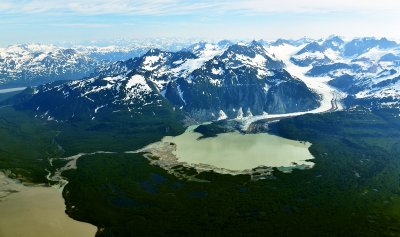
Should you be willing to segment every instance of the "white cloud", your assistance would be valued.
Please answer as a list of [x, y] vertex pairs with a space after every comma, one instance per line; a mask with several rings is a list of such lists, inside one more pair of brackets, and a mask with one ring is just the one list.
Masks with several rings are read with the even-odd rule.
[[248, 0], [244, 1], [238, 0], [233, 0], [224, 2], [224, 9], [229, 10], [247, 11], [253, 13], [313, 13], [336, 12], [348, 12], [393, 11], [400, 11], [400, 2], [397, 0], [378, 0], [380, 1], [372, 0], [328, 0]]
[[344, 12], [360, 12], [381, 11], [400, 12], [400, 1], [396, 0], [329, 0], [1, 0], [0, 7], [0, 12], [13, 13], [70, 13], [86, 15], [111, 14], [150, 15], [173, 15], [199, 13], [206, 14], [211, 14], [218, 13], [222, 14], [231, 12], [248, 14], [283, 13], [305, 13]]
[[7, 11], [13, 9], [14, 6], [15, 5], [9, 2], [0, 2], [0, 10], [5, 11]]
[[77, 28], [110, 28], [114, 26], [115, 25], [110, 24], [106, 24], [92, 23], [55, 23], [53, 24], [47, 24], [50, 26], [60, 27]]
[[218, 1], [210, 0], [203, 1], [195, 0], [186, 1], [180, 0], [133, 0], [53, 0], [28, 0], [24, 1], [10, 0], [1, 0], [5, 2], [0, 3], [0, 12], [15, 13], [72, 13], [86, 15], [111, 14], [145, 15], [169, 15], [184, 14], [206, 9], [211, 9], [216, 6], [220, 5]]

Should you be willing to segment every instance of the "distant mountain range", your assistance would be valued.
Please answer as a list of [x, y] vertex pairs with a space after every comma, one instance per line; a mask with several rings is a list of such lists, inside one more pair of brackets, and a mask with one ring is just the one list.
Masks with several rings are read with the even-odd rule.
[[4, 48], [0, 48], [0, 88], [7, 88], [21, 86], [34, 86], [60, 80], [67, 80], [80, 79], [88, 76], [94, 72], [96, 68], [101, 67], [115, 61], [121, 60], [125, 60], [143, 55], [149, 50], [153, 48], [158, 48], [168, 50], [179, 50], [189, 45], [190, 43], [177, 42], [179, 43], [157, 41], [151, 42], [137, 41], [131, 42], [115, 42], [117, 45], [97, 46], [82, 46], [60, 47], [53, 45], [36, 44], [14, 45]]
[[[136, 57], [127, 57], [135, 53], [119, 48], [100, 48], [62, 49], [51, 46], [13, 46], [1, 51], [0, 60], [1, 75], [13, 75], [13, 81], [31, 82], [35, 85], [50, 81], [55, 82], [28, 89], [18, 98], [20, 108], [29, 109], [35, 112], [37, 116], [52, 120], [89, 119], [104, 119], [115, 113], [123, 113], [129, 117], [138, 116], [143, 113], [151, 113], [157, 116], [155, 108], [163, 107], [169, 110], [179, 111], [199, 121], [246, 117], [266, 113], [281, 114], [311, 110], [322, 106], [327, 89], [313, 85], [314, 82], [329, 84], [335, 91], [348, 93], [345, 102], [347, 106], [363, 105], [383, 107], [400, 107], [400, 46], [395, 42], [387, 39], [361, 38], [346, 41], [336, 35], [326, 39], [316, 40], [305, 38], [298, 40], [290, 40], [280, 39], [274, 42], [254, 41], [247, 43], [236, 43], [226, 40], [215, 43], [200, 42], [175, 51], [156, 49], [150, 49]], [[84, 79], [65, 82], [61, 80], [78, 78]], [[7, 84], [10, 80], [2, 76], [3, 83]], [[126, 60], [114, 61], [126, 56]]]
[[364, 38], [354, 39], [348, 42], [343, 41], [340, 37], [333, 37], [323, 41], [309, 43], [290, 59], [299, 66], [308, 67], [307, 75], [314, 77], [328, 77], [333, 79], [328, 83], [349, 94], [348, 103], [355, 104], [373, 105], [383, 107], [400, 107], [400, 45], [394, 41], [391, 41], [385, 38], [378, 39], [372, 38]]

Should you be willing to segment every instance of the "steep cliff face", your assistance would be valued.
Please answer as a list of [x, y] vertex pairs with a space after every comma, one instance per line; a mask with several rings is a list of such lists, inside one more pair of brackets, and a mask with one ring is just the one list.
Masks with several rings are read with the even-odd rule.
[[314, 93], [309, 91], [307, 87], [303, 83], [289, 82], [284, 82], [279, 84], [272, 87], [268, 93], [267, 98], [267, 105], [266, 110], [268, 113], [279, 114], [284, 113], [288, 113], [307, 110], [309, 108], [314, 108], [318, 106], [318, 102], [319, 97]]
[[268, 88], [267, 80], [256, 78], [254, 71], [250, 68], [242, 68], [238, 69], [230, 69], [226, 70], [220, 75], [214, 76], [210, 78], [208, 70], [199, 70], [193, 73], [190, 81], [182, 79], [171, 83], [174, 85], [167, 89], [166, 98], [173, 103], [182, 106], [184, 110], [193, 116], [202, 119], [215, 119], [220, 116], [220, 112], [225, 114], [229, 117], [235, 117], [240, 116], [241, 110], [247, 111], [248, 110], [256, 114], [262, 113], [265, 106], [266, 98], [266, 88]]
[[[212, 71], [217, 69], [210, 67], [205, 67], [194, 72], [190, 81], [182, 79], [172, 82], [166, 90], [166, 98], [171, 102], [182, 108], [194, 117], [200, 119], [216, 119], [224, 115], [231, 118], [260, 114], [265, 112], [272, 113], [284, 113], [309, 110], [315, 108], [319, 105], [319, 98], [316, 93], [312, 92], [303, 82], [293, 77], [284, 70], [271, 70], [269, 75], [259, 78], [255, 69], [247, 67], [243, 67], [235, 69], [226, 69], [221, 73], [217, 75], [212, 75]], [[223, 63], [217, 63], [218, 66], [224, 66]]]

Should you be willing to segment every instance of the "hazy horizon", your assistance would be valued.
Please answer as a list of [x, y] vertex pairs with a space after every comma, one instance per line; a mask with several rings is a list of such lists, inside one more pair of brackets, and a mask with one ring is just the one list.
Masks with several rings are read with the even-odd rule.
[[273, 42], [279, 39], [292, 40], [299, 40], [307, 38], [313, 41], [317, 41], [326, 39], [334, 36], [338, 36], [347, 41], [351, 41], [352, 39], [363, 38], [374, 38], [378, 39], [385, 38], [400, 43], [400, 38], [388, 37], [384, 35], [378, 36], [365, 35], [361, 36], [348, 37], [340, 35], [330, 35], [317, 38], [302, 36], [304, 37], [280, 37], [278, 36], [274, 38], [206, 38], [198, 38], [194, 37], [190, 38], [165, 37], [131, 38], [118, 38], [106, 40], [100, 39], [96, 40], [70, 41], [34, 41], [16, 42], [8, 44], [4, 44], [0, 43], [0, 48], [5, 48], [17, 45], [52, 45], [58, 47], [102, 47], [117, 46], [129, 48], [134, 43], [140, 44], [153, 43], [156, 45], [156, 42], [163, 42], [164, 44], [168, 42], [172, 44], [179, 43], [183, 45], [187, 45], [194, 44], [200, 42], [217, 43], [220, 41], [227, 40], [231, 41], [235, 43], [243, 42], [247, 43], [248, 42], [262, 40], [269, 42]]

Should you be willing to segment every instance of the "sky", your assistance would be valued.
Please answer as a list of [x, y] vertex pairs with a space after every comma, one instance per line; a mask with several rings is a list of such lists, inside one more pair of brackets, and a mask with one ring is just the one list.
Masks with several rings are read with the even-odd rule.
[[0, 0], [0, 46], [23, 43], [55, 43], [64, 42], [103, 41], [119, 39], [141, 39], [165, 37], [170, 38], [197, 38], [214, 40], [223, 39], [260, 39], [271, 40], [279, 38], [299, 38], [303, 37], [318, 38], [334, 35], [338, 35], [351, 38], [366, 36], [387, 37], [391, 39], [400, 39], [400, 1], [395, 0], [245, 0]]

